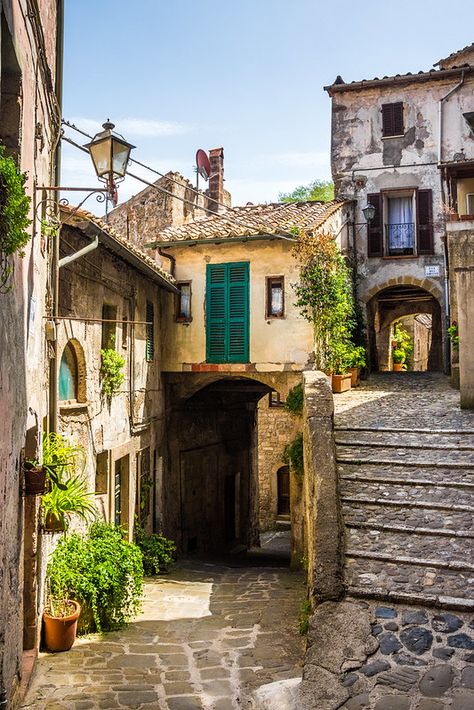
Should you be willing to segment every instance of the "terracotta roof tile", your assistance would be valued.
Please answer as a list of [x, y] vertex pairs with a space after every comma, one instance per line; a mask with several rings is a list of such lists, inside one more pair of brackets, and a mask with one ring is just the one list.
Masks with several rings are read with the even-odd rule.
[[435, 63], [434, 66], [439, 66], [459, 55], [465, 52], [466, 51], [474, 48], [474, 42], [472, 43], [467, 45], [461, 49], [455, 51], [450, 54], [446, 57], [442, 58]]
[[223, 238], [236, 238], [248, 236], [271, 235], [290, 235], [292, 228], [296, 227], [309, 231], [316, 229], [345, 203], [341, 201], [320, 202], [309, 201], [305, 202], [258, 204], [232, 208], [226, 212], [210, 216], [199, 218], [187, 224], [177, 227], [169, 227], [159, 233], [156, 238], [156, 242], [161, 242], [214, 239]]

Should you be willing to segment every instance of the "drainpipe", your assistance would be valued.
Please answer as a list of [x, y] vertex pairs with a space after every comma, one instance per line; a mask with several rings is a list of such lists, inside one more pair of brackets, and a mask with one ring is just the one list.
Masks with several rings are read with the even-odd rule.
[[[444, 275], [445, 314], [445, 367], [444, 369], [446, 374], [450, 374], [450, 343], [446, 333], [450, 322], [449, 274], [449, 260], [448, 255], [447, 232], [445, 227], [444, 243], [443, 247]], [[462, 70], [461, 79], [446, 95], [439, 99], [438, 106], [438, 166], [440, 166], [442, 161], [442, 143], [443, 121], [443, 114], [442, 107], [444, 102], [446, 101], [463, 86], [465, 79], [465, 72]], [[443, 173], [440, 169], [441, 196], [443, 204], [445, 203], [445, 195]]]
[[76, 260], [90, 252], [96, 249], [99, 245], [99, 238], [97, 234], [93, 241], [78, 251], [74, 253], [59, 259], [58, 266], [60, 268]]
[[158, 250], [159, 255], [170, 260], [170, 274], [173, 278], [175, 275], [175, 271], [176, 259], [171, 254], [164, 252], [161, 246]]
[[[55, 79], [55, 92], [60, 112], [62, 113], [63, 54], [64, 44], [64, 0], [58, 0], [56, 13], [56, 56]], [[58, 374], [58, 345], [57, 336], [51, 344], [53, 352], [49, 364], [49, 410], [48, 414], [49, 432], [57, 432], [58, 392], [57, 386]], [[53, 304], [52, 311], [54, 322], [58, 325], [59, 305], [59, 233], [55, 230], [53, 234], [51, 269], [51, 283]], [[55, 186], [60, 184], [61, 164], [61, 139], [57, 143], [55, 154], [54, 181]], [[61, 114], [58, 119], [61, 120]]]

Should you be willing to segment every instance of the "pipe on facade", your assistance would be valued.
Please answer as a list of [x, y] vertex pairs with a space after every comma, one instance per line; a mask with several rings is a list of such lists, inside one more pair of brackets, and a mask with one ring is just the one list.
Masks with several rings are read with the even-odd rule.
[[73, 262], [78, 259], [90, 252], [95, 250], [99, 245], [99, 237], [100, 236], [96, 235], [93, 241], [78, 251], [72, 254], [66, 256], [60, 259], [58, 263], [58, 269], [68, 264]]
[[158, 251], [159, 255], [170, 260], [170, 270], [169, 272], [172, 277], [176, 276], [175, 275], [176, 258], [171, 255], [168, 253], [164, 252], [162, 248], [158, 248]]
[[[443, 251], [445, 311], [445, 371], [448, 375], [450, 371], [450, 359], [451, 355], [449, 338], [447, 336], [447, 329], [450, 323], [450, 305], [449, 282], [449, 262], [447, 238], [447, 232], [445, 228]], [[443, 121], [443, 110], [442, 112], [443, 103], [462, 87], [465, 81], [465, 72], [463, 69], [460, 81], [444, 96], [439, 99], [438, 106], [438, 165], [441, 165], [442, 159], [442, 143]], [[440, 171], [441, 197], [444, 206], [445, 203], [444, 176], [442, 171]]]

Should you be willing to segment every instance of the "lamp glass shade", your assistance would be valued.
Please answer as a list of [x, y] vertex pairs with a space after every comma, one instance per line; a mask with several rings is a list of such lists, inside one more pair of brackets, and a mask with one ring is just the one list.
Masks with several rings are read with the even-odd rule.
[[134, 146], [130, 144], [119, 135], [113, 132], [114, 125], [107, 121], [103, 126], [105, 130], [97, 134], [87, 146], [98, 177], [100, 178], [112, 180], [124, 178], [131, 150]]
[[368, 222], [372, 221], [375, 216], [375, 206], [370, 203], [366, 203], [368, 204], [362, 209], [362, 212], [366, 221]]

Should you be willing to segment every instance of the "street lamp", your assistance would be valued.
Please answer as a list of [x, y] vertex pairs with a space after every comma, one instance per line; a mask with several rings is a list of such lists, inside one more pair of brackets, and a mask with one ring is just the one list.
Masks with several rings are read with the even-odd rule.
[[104, 130], [96, 134], [90, 143], [84, 146], [88, 150], [99, 180], [106, 183], [108, 193], [115, 205], [117, 197], [116, 190], [116, 183], [124, 179], [130, 155], [131, 150], [135, 147], [129, 143], [120, 135], [112, 131], [115, 127], [113, 123], [108, 119], [103, 125]]
[[375, 206], [368, 202], [364, 208], [362, 208], [362, 212], [367, 223], [369, 223], [374, 219], [376, 210]]

